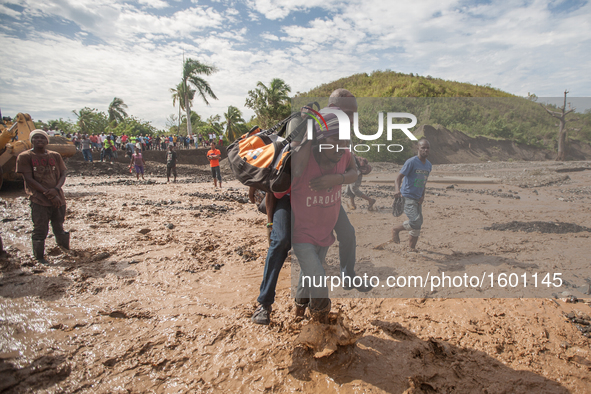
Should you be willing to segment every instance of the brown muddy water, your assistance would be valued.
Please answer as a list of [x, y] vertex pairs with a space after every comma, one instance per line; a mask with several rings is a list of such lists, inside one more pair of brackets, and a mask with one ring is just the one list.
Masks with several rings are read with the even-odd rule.
[[[148, 176], [148, 182], [135, 182], [126, 174], [69, 177], [65, 189], [69, 209], [65, 227], [72, 232], [72, 251], [61, 251], [49, 237], [46, 248], [51, 266], [40, 266], [30, 257], [30, 223], [28, 202], [18, 190], [0, 193], [0, 230], [8, 254], [0, 257], [0, 393], [192, 393], [199, 392], [446, 393], [591, 393], [591, 341], [582, 333], [591, 313], [588, 296], [574, 301], [562, 294], [539, 298], [419, 298], [333, 298], [333, 325], [323, 325], [295, 318], [290, 289], [290, 258], [282, 270], [270, 326], [251, 324], [266, 254], [266, 218], [244, 199], [247, 189], [235, 181], [225, 182], [221, 192], [208, 183], [206, 169], [196, 169], [182, 173], [178, 184], [165, 184], [162, 177]], [[434, 166], [434, 174], [449, 176], [493, 176], [503, 183], [492, 185], [432, 185], [424, 206], [425, 222], [417, 253], [408, 252], [404, 233], [400, 245], [388, 243], [391, 226], [398, 221], [391, 214], [391, 184], [365, 182], [361, 188], [378, 199], [376, 212], [367, 212], [367, 203], [357, 200], [358, 209], [347, 213], [356, 226], [358, 245], [358, 273], [371, 268], [369, 256], [381, 255], [396, 271], [434, 261], [459, 271], [470, 264], [492, 264], [508, 271], [513, 266], [565, 266], [578, 275], [570, 288], [585, 287], [591, 252], [590, 232], [525, 232], [507, 225], [505, 231], [487, 230], [483, 227], [512, 222], [558, 222], [591, 228], [591, 170], [556, 174], [555, 163], [487, 163], [483, 164]], [[377, 163], [373, 175], [391, 174], [398, 167]], [[328, 265], [335, 264], [336, 245], [330, 249]], [[381, 226], [364, 226], [369, 218]], [[320, 357], [324, 348], [335, 348]], [[590, 166], [581, 161], [573, 167]]]

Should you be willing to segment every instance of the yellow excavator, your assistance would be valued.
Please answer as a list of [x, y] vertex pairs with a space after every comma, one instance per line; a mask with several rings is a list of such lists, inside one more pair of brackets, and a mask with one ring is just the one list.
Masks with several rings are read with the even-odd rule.
[[[0, 189], [4, 180], [11, 181], [22, 181], [22, 176], [15, 172], [16, 166], [16, 157], [22, 152], [31, 148], [31, 144], [29, 140], [30, 133], [36, 128], [29, 114], [19, 113], [14, 121], [5, 119], [0, 125]], [[73, 143], [60, 136], [50, 137], [49, 143], [46, 149], [58, 152], [63, 157], [71, 157], [76, 153], [76, 149]]]

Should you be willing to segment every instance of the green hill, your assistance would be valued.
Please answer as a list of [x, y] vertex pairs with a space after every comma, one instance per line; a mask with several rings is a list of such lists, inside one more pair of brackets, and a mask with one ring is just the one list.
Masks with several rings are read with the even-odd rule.
[[[299, 106], [311, 98], [327, 98], [336, 88], [347, 88], [359, 99], [359, 127], [363, 134], [374, 134], [378, 128], [377, 112], [408, 112], [416, 115], [418, 123], [413, 130], [417, 131], [421, 125], [440, 125], [450, 130], [458, 130], [472, 137], [483, 136], [493, 140], [503, 139], [539, 148], [555, 150], [558, 131], [556, 119], [547, 114], [537, 102], [535, 96], [527, 98], [516, 96], [492, 87], [470, 84], [390, 71], [375, 71], [370, 74], [357, 74], [319, 86], [305, 93], [298, 93], [293, 104]], [[578, 141], [591, 141], [591, 112], [570, 114], [567, 126], [570, 130], [568, 136], [571, 143]], [[391, 141], [386, 141], [385, 131], [382, 137], [373, 143], [399, 143], [405, 147], [404, 154], [396, 155], [396, 161], [401, 161], [412, 154], [410, 141], [401, 132]], [[369, 151], [365, 156], [373, 160], [387, 161], [392, 160], [392, 154]], [[362, 142], [353, 137], [353, 144]], [[320, 99], [320, 104], [326, 104], [326, 99]]]
[[483, 86], [445, 80], [428, 76], [424, 77], [412, 74], [405, 74], [387, 70], [385, 71], [375, 71], [368, 75], [367, 73], [357, 74], [319, 86], [306, 93], [298, 94], [303, 97], [328, 97], [336, 88], [344, 88], [349, 90], [358, 97], [516, 97], [511, 94], [489, 86]]

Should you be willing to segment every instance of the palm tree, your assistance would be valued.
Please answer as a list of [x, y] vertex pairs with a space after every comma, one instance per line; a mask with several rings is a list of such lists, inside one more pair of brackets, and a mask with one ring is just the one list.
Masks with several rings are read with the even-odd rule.
[[226, 136], [227, 140], [231, 143], [238, 137], [239, 129], [238, 125], [244, 123], [245, 121], [242, 117], [242, 113], [238, 108], [233, 106], [229, 106], [227, 111], [224, 115], [225, 121], [221, 124], [226, 126]]
[[114, 121], [117, 123], [121, 122], [124, 118], [129, 115], [125, 111], [128, 107], [121, 98], [114, 97], [113, 101], [109, 104], [108, 111], [108, 121], [110, 125]]
[[282, 105], [289, 100], [289, 93], [291, 92], [291, 88], [283, 80], [278, 78], [274, 78], [271, 83], [268, 89], [262, 82], [258, 82], [257, 85], [259, 88], [263, 89], [267, 98], [268, 104], [272, 107], [276, 107]]
[[260, 81], [257, 84], [257, 88], [248, 92], [249, 97], [246, 101], [246, 106], [253, 109], [263, 128], [267, 128], [272, 126], [289, 115], [291, 110], [289, 96], [291, 89], [282, 79], [274, 78], [268, 87]]
[[[186, 98], [185, 93], [184, 85], [181, 81], [175, 88], [170, 88], [171, 95], [173, 102], [174, 107], [178, 101], [179, 105], [179, 114], [178, 118], [179, 124], [179, 131], [180, 133], [181, 117], [181, 109], [185, 111], [186, 110], [185, 101]], [[192, 102], [195, 94], [195, 90], [189, 88], [188, 97], [188, 102]]]
[[90, 125], [92, 121], [92, 116], [91, 111], [87, 108], [86, 107], [78, 111], [74, 110], [72, 111], [74, 115], [78, 118], [78, 125], [81, 132], [85, 134], [91, 134], [90, 129]]
[[200, 96], [207, 105], [209, 105], [208, 96], [214, 99], [217, 99], [208, 82], [199, 75], [211, 75], [212, 73], [217, 71], [217, 67], [204, 64], [198, 61], [187, 58], [183, 65], [183, 71], [182, 82], [184, 91], [185, 100], [184, 102], [187, 115], [187, 133], [190, 138], [192, 135], [192, 130], [190, 114], [191, 101], [189, 97], [190, 88], [194, 88], [195, 92]]

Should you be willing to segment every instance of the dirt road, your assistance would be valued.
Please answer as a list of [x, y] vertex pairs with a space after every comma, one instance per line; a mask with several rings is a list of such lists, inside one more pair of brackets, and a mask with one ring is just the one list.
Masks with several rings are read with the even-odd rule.
[[[327, 357], [316, 359], [311, 351], [295, 343], [309, 320], [295, 321], [290, 290], [291, 263], [288, 258], [280, 279], [270, 327], [251, 324], [266, 253], [266, 218], [247, 202], [246, 188], [235, 181], [225, 182], [223, 191], [214, 191], [205, 169], [185, 168], [178, 184], [165, 184], [163, 177], [148, 176], [146, 182], [135, 182], [123, 168], [96, 171], [87, 177], [83, 168], [67, 179], [65, 190], [69, 208], [65, 228], [72, 231], [72, 251], [62, 252], [51, 237], [47, 243], [51, 267], [38, 266], [30, 256], [30, 224], [28, 202], [18, 191], [2, 192], [0, 229], [9, 255], [0, 258], [0, 392], [184, 393], [205, 392], [441, 393], [456, 392], [591, 393], [591, 340], [583, 334], [591, 312], [588, 300], [569, 298], [567, 294], [537, 298], [443, 298], [442, 292], [416, 298], [334, 298], [332, 309], [343, 317], [358, 340]], [[363, 189], [378, 198], [378, 212], [367, 212], [363, 203], [348, 215], [356, 226], [358, 246], [358, 274], [380, 267], [399, 274], [411, 267], [435, 264], [439, 269], [458, 272], [481, 263], [506, 271], [516, 268], [541, 270], [567, 266], [573, 279], [564, 290], [581, 290], [590, 282], [590, 233], [587, 228], [578, 232], [545, 230], [548, 226], [535, 227], [531, 222], [557, 222], [591, 228], [591, 172], [589, 163], [518, 162], [434, 166], [433, 176], [495, 177], [501, 183], [481, 185], [429, 183], [424, 209], [425, 220], [418, 253], [410, 253], [405, 246], [388, 243], [390, 229], [397, 220], [390, 214], [392, 183], [379, 183], [399, 168], [378, 162]], [[336, 245], [329, 251], [328, 268], [338, 265]]]

